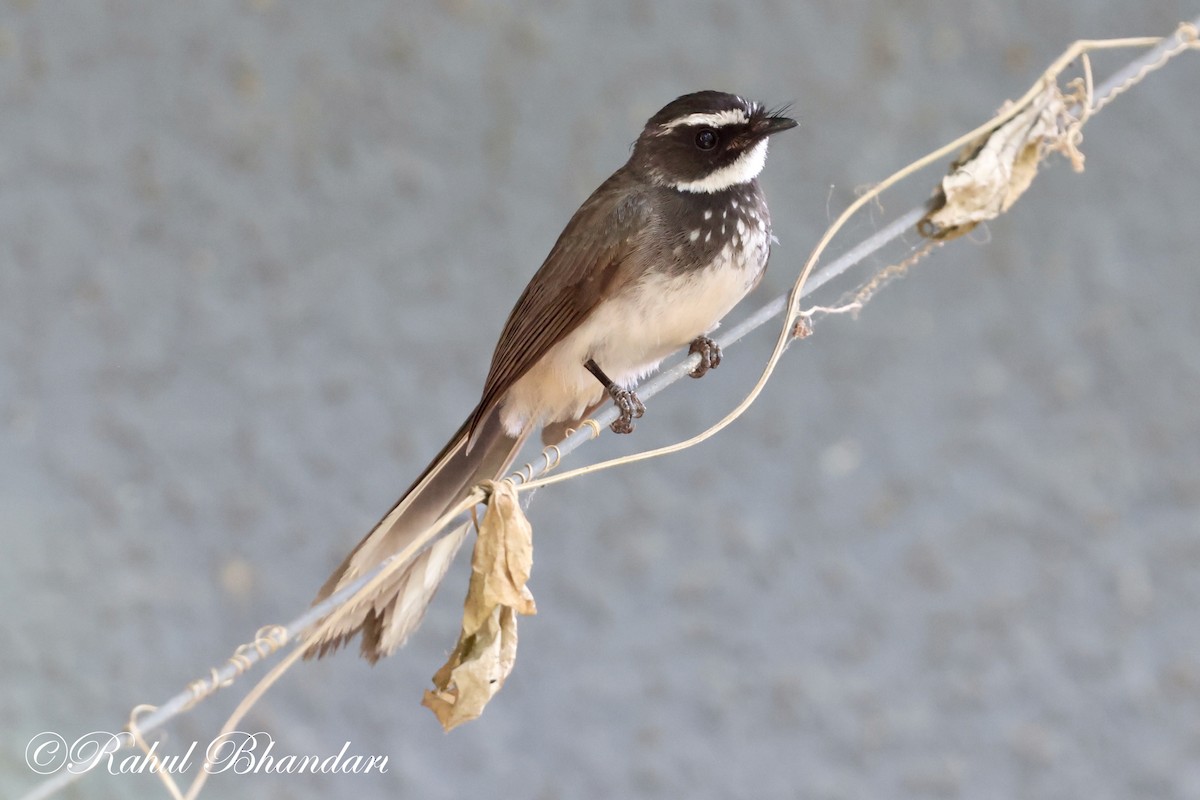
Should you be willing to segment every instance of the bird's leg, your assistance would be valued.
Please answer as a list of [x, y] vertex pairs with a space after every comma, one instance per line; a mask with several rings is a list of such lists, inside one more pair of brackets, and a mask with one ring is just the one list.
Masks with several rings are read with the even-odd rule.
[[619, 434], [631, 433], [634, 428], [632, 420], [643, 416], [645, 409], [644, 405], [634, 392], [616, 385], [603, 371], [592, 358], [583, 365], [602, 385], [613, 400], [620, 412], [620, 416], [610, 426], [612, 431]]
[[720, 346], [713, 340], [705, 336], [698, 336], [690, 345], [689, 354], [700, 354], [700, 360], [696, 367], [689, 373], [690, 377], [695, 378], [703, 377], [710, 369], [715, 368], [721, 363], [722, 353]]

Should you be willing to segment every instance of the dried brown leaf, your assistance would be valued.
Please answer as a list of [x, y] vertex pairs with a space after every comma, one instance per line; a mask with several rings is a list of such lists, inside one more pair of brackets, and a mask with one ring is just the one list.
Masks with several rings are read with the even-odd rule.
[[422, 704], [431, 709], [447, 731], [480, 715], [487, 703], [501, 687], [515, 664], [517, 641], [517, 614], [535, 614], [536, 608], [532, 595], [526, 585], [532, 569], [532, 529], [520, 507], [516, 493], [510, 482], [493, 483], [472, 556], [472, 573], [465, 602], [462, 629], [457, 645], [447, 661], [433, 676], [435, 691], [426, 691]]
[[939, 206], [924, 218], [919, 226], [923, 234], [943, 239], [953, 238], [969, 231], [980, 222], [992, 219], [1007, 211], [1028, 188], [1035, 177], [1041, 159], [1052, 150], [1067, 152], [1076, 163], [1074, 144], [1069, 137], [1071, 127], [1063, 96], [1056, 86], [1050, 86], [1023, 111], [995, 130], [967, 156], [957, 162], [940, 184]]

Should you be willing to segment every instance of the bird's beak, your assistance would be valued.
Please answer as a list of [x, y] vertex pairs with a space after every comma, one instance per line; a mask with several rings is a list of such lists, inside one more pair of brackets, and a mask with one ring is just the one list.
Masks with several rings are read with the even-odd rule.
[[755, 123], [753, 127], [755, 134], [759, 137], [765, 137], [786, 130], [793, 128], [798, 126], [798, 122], [791, 118], [778, 115], [774, 115], [763, 118]]

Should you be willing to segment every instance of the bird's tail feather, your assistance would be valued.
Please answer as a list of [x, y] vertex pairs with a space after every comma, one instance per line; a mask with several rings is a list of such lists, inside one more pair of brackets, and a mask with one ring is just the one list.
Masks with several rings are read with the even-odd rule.
[[[352, 551], [321, 588], [314, 602], [321, 601], [408, 545], [465, 496], [473, 486], [484, 480], [498, 479], [506, 473], [528, 434], [512, 438], [505, 430], [495, 409], [480, 422], [468, 452], [468, 424], [464, 424], [411, 488]], [[468, 532], [468, 522], [445, 533], [372, 594], [349, 609], [340, 622], [309, 647], [305, 658], [320, 657], [337, 649], [362, 631], [362, 656], [373, 662], [397, 649], [419, 625], [436, 590]]]

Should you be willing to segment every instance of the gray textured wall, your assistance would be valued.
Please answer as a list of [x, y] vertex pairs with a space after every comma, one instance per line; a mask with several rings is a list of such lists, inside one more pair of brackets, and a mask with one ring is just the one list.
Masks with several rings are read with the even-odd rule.
[[[165, 700], [266, 623], [289, 620], [473, 405], [502, 318], [577, 203], [621, 161], [645, 117], [678, 93], [711, 86], [794, 106], [803, 127], [777, 139], [765, 178], [781, 242], [759, 302], [786, 287], [826, 220], [861, 186], [981, 120], [1075, 38], [1164, 33], [1197, 10], [1183, 3], [661, 2], [109, 2], [13, 2], [0, 5], [0, 596], [3, 611], [0, 794], [33, 786], [21, 752], [32, 733], [119, 727], [132, 704]], [[214, 797], [509, 798], [1200, 797], [1200, 272], [1197, 268], [1198, 58], [1182, 59], [1099, 116], [1087, 130], [1088, 171], [1079, 177], [1058, 161], [986, 241], [956, 242], [881, 295], [859, 321], [832, 320], [789, 356], [758, 406], [717, 440], [686, 454], [540, 492], [534, 499], [538, 616], [523, 623], [518, 670], [482, 720], [446, 737], [416, 701], [455, 637], [464, 571], [454, 573], [422, 632], [403, 653], [373, 669], [348, 654], [295, 669], [245, 723], [274, 733], [281, 753], [379, 752], [392, 760], [387, 776], [214, 778]], [[757, 372], [773, 333], [731, 351], [721, 371], [657, 398], [634, 438], [601, 442], [588, 457], [679, 438], [721, 415]], [[210, 737], [236, 698], [229, 693], [173, 725], [167, 747]], [[72, 797], [162, 797], [154, 779], [90, 775]], [[888, 201], [894, 211], [924, 194], [924, 185]]]

